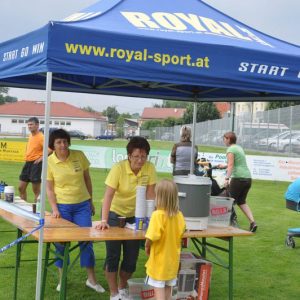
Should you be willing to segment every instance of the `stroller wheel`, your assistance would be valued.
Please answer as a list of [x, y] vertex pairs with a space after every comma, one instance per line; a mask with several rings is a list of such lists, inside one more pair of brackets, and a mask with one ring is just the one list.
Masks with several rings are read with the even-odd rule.
[[287, 247], [294, 248], [295, 248], [295, 242], [293, 238], [294, 237], [288, 236], [287, 235], [285, 243]]

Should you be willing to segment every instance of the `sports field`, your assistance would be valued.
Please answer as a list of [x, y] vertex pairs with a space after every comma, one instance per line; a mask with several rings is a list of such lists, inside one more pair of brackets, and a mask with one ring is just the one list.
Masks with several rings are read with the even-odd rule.
[[[243, 237], [234, 239], [234, 298], [244, 300], [299, 299], [299, 287], [298, 280], [300, 273], [300, 240], [295, 239], [297, 248], [292, 249], [285, 246], [285, 237], [288, 228], [300, 226], [300, 215], [285, 208], [284, 192], [288, 186], [287, 182], [255, 181], [249, 194], [248, 201], [258, 224], [258, 230], [254, 237]], [[31, 244], [23, 247], [22, 259], [30, 260], [21, 263], [19, 283], [18, 298], [23, 300], [34, 299], [35, 293], [36, 267], [36, 261], [32, 260], [37, 257], [37, 245]], [[81, 270], [77, 262], [68, 277], [68, 299], [109, 299], [109, 292], [99, 295], [85, 287], [86, 274], [85, 270]], [[11, 248], [0, 255], [0, 299], [12, 299], [13, 292], [14, 274], [15, 248]], [[227, 299], [227, 272], [219, 267], [214, 265], [213, 270], [210, 295], [210, 299], [215, 300]], [[104, 190], [104, 181], [108, 171], [99, 169], [91, 169], [91, 174], [94, 192], [94, 199], [97, 212], [93, 220], [99, 220], [101, 203]], [[0, 161], [0, 180], [4, 180], [11, 185], [17, 187], [19, 174], [23, 164]], [[105, 248], [103, 243], [98, 243], [94, 245], [97, 262], [97, 276], [103, 286], [107, 289], [107, 285], [104, 278], [102, 267], [105, 254]], [[46, 289], [46, 299], [57, 299], [58, 295], [55, 289], [58, 282], [58, 274], [53, 266], [53, 272], [49, 272]], [[7, 230], [12, 230], [12, 232], [1, 232], [0, 248], [15, 239], [16, 235], [15, 229], [0, 219], [0, 231]], [[87, 145], [125, 147], [127, 141], [75, 141], [72, 143]], [[145, 277], [144, 265], [146, 258], [142, 250], [141, 251], [137, 270], [133, 277]], [[152, 149], [171, 149], [173, 143], [167, 142], [150, 142]], [[245, 218], [237, 208], [240, 227], [248, 230], [248, 224]], [[226, 149], [199, 147], [201, 151], [222, 152]], [[171, 175], [160, 173], [158, 178], [171, 177]]]

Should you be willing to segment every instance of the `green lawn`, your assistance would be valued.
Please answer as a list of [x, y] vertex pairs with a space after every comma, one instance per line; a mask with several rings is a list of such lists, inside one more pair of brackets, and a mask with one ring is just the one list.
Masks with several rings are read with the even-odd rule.
[[[299, 299], [298, 276], [300, 272], [300, 240], [295, 239], [297, 248], [291, 249], [286, 247], [284, 243], [287, 229], [291, 227], [299, 227], [299, 215], [295, 212], [285, 209], [284, 193], [289, 183], [285, 182], [259, 181], [255, 180], [247, 201], [254, 212], [258, 226], [258, 230], [254, 237], [243, 237], [234, 239], [234, 298], [244, 300]], [[107, 292], [100, 297], [84, 285], [86, 277], [85, 271], [80, 269], [78, 262], [68, 277], [68, 299], [110, 299]], [[0, 270], [1, 274], [0, 287], [1, 294], [0, 299], [12, 299], [14, 272], [15, 248], [11, 248], [0, 255]], [[28, 261], [21, 263], [18, 299], [35, 299], [36, 261]], [[227, 299], [227, 272], [219, 267], [214, 265], [213, 270], [210, 296], [211, 300], [220, 300]], [[101, 201], [104, 190], [104, 181], [108, 170], [91, 169], [94, 193], [94, 199], [97, 210], [95, 220], [99, 219]], [[0, 180], [4, 180], [8, 183], [17, 187], [19, 174], [22, 167], [22, 163], [0, 162]], [[97, 260], [97, 276], [107, 290], [107, 285], [104, 278], [102, 268], [105, 252], [104, 243], [96, 243], [94, 247]], [[46, 292], [46, 299], [57, 299], [58, 294], [55, 290], [58, 279], [57, 272], [53, 266], [53, 272], [48, 273]], [[76, 141], [75, 144], [118, 146], [122, 147], [126, 146], [126, 141], [119, 140], [117, 141]], [[37, 256], [37, 246], [31, 244], [23, 247], [22, 259], [31, 259]], [[138, 268], [133, 277], [145, 277], [144, 266], [146, 258], [141, 250]], [[1, 233], [0, 248], [15, 239], [16, 232]], [[170, 149], [173, 143], [163, 142], [151, 142], [151, 147], [158, 149]], [[248, 229], [246, 218], [237, 210], [239, 221], [241, 228]], [[0, 219], [0, 230], [14, 230], [14, 228]], [[208, 151], [217, 152], [215, 148], [204, 150], [204, 146], [200, 151]], [[159, 174], [159, 178], [170, 177], [170, 174]]]

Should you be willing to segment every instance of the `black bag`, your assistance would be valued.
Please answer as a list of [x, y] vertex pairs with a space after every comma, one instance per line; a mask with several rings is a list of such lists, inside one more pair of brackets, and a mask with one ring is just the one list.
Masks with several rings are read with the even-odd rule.
[[211, 189], [211, 196], [220, 196], [221, 192], [222, 194], [225, 189], [226, 188], [220, 188], [217, 182], [214, 178], [211, 177], [212, 184]]

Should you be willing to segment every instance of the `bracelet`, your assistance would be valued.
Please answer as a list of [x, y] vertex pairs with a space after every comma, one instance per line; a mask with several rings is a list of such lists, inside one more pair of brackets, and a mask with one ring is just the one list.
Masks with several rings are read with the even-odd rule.
[[107, 220], [101, 220], [100, 223], [107, 223]]

